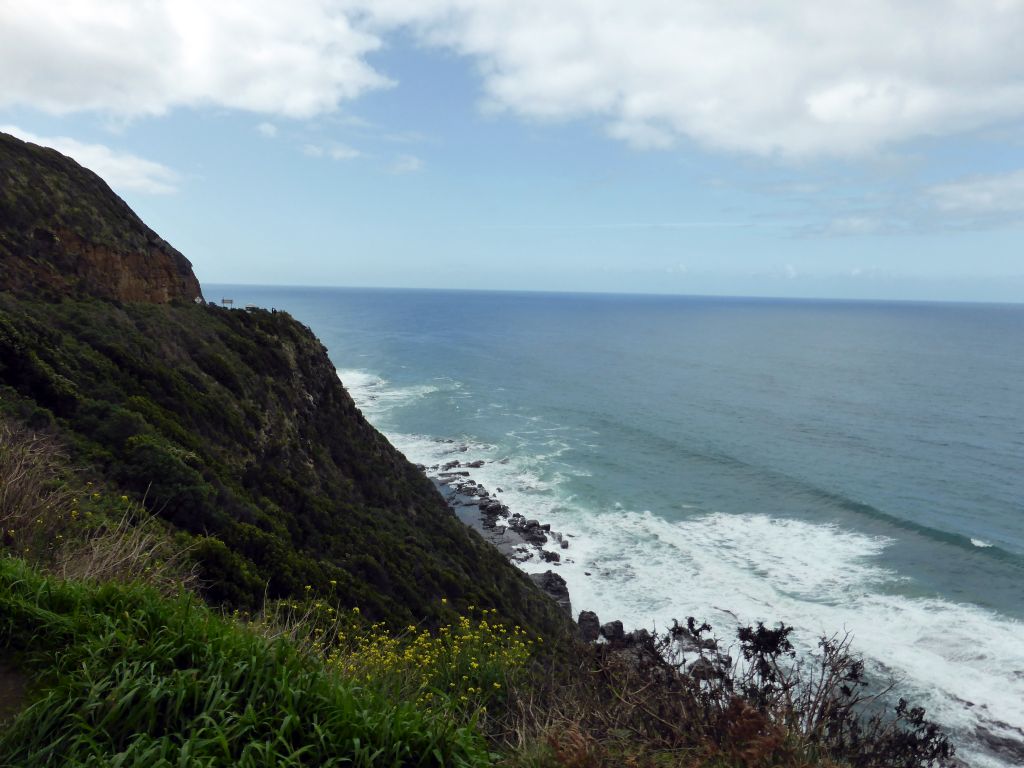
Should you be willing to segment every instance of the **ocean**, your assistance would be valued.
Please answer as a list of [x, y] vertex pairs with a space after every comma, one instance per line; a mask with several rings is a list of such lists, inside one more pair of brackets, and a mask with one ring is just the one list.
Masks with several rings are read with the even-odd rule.
[[632, 627], [663, 628], [690, 615], [709, 621], [720, 638], [732, 638], [738, 621], [793, 624], [801, 647], [813, 648], [818, 635], [848, 632], [874, 671], [899, 677], [899, 691], [952, 731], [968, 764], [984, 768], [1017, 765], [1012, 747], [991, 748], [1001, 737], [1024, 747], [1024, 306], [577, 294], [207, 286], [206, 298], [287, 310], [321, 337], [344, 383], [367, 418], [413, 461], [431, 466], [449, 459], [454, 446], [467, 448], [457, 459], [486, 462], [471, 475], [512, 509], [566, 534], [570, 542], [561, 563], [525, 562], [525, 571], [557, 570], [568, 582], [574, 612], [588, 609]]

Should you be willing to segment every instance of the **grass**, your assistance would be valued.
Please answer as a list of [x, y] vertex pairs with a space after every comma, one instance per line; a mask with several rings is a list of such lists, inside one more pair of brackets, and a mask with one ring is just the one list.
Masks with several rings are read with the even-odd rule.
[[64, 581], [38, 573], [21, 560], [0, 559], [0, 642], [37, 681], [34, 701], [0, 736], [0, 765], [237, 766], [473, 766], [490, 764], [490, 755], [477, 729], [409, 700], [389, 699], [377, 689], [336, 673], [285, 639], [268, 640], [218, 615], [186, 594], [170, 600], [145, 586]]

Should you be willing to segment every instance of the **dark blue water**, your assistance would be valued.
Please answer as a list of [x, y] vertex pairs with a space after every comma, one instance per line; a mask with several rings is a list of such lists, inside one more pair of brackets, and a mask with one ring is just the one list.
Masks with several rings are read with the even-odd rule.
[[569, 583], [575, 607], [645, 626], [692, 614], [706, 617], [726, 634], [736, 620], [784, 620], [799, 627], [810, 646], [816, 633], [850, 630], [860, 651], [904, 676], [939, 718], [966, 732], [979, 723], [1024, 727], [1024, 342], [1024, 306], [764, 300], [676, 297], [237, 287], [212, 286], [206, 294], [289, 311], [319, 334], [364, 413], [416, 462], [437, 463], [452, 446], [437, 439], [454, 438], [470, 447], [464, 458], [487, 460], [475, 479], [501, 491], [508, 506], [576, 535], [560, 571]]

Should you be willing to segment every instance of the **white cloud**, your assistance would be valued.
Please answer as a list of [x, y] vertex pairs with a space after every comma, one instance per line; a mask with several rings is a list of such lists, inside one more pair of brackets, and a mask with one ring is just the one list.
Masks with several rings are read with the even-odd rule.
[[1017, 52], [1024, 33], [1024, 2], [1017, 0], [865, 0], [855, 3], [750, 3], [743, 0], [415, 0], [373, 0], [370, 13], [382, 31], [395, 24], [411, 24], [424, 41], [476, 58], [483, 75], [489, 107], [543, 120], [595, 117], [605, 121], [609, 134], [641, 147], [667, 147], [683, 139], [722, 149], [766, 155], [856, 154], [915, 137], [959, 132], [1024, 116], [1024, 57]]
[[824, 229], [824, 234], [839, 236], [856, 236], [869, 235], [878, 233], [883, 229], [884, 223], [875, 218], [868, 216], [853, 215], [834, 218]]
[[203, 0], [49, 0], [44, 2], [17, 0], [0, 4], [0, 107], [21, 104], [60, 114], [84, 110], [96, 110], [125, 116], [158, 115], [178, 107], [218, 106], [303, 118], [334, 110], [339, 103], [390, 82], [367, 64], [363, 57], [381, 44], [377, 36], [356, 30], [333, 0], [219, 0], [213, 3]]
[[15, 0], [0, 4], [0, 105], [27, 105], [58, 113], [89, 109], [125, 116], [160, 114], [177, 107], [219, 106], [301, 118], [322, 114], [390, 81], [366, 60], [398, 29], [411, 30], [423, 44], [449, 49], [474, 60], [483, 79], [485, 107], [539, 120], [598, 119], [612, 136], [640, 147], [667, 148], [689, 140], [714, 148], [770, 156], [854, 155], [923, 136], [953, 134], [1024, 118], [1024, 57], [1016, 53], [1024, 33], [1024, 0], [865, 0], [855, 3], [750, 3], [745, 0], [388, 0], [147, 0], [50, 0], [44, 4]]
[[1008, 173], [979, 177], [932, 187], [928, 191], [930, 198], [941, 211], [952, 214], [983, 215], [1001, 215], [1019, 213], [1024, 213], [1024, 169]]
[[342, 161], [361, 157], [363, 153], [347, 145], [339, 143], [332, 143], [326, 145], [308, 144], [304, 145], [302, 150], [305, 155], [312, 157], [328, 157], [334, 160]]
[[413, 155], [399, 155], [393, 161], [389, 167], [390, 172], [398, 175], [415, 173], [422, 169], [423, 163], [421, 159]]
[[276, 125], [268, 122], [262, 122], [257, 127], [258, 132], [265, 137], [270, 138], [275, 138], [278, 133], [278, 129]]
[[178, 174], [167, 166], [129, 153], [118, 152], [104, 145], [83, 143], [68, 137], [41, 137], [13, 126], [0, 126], [0, 132], [8, 133], [25, 141], [52, 148], [71, 157], [83, 166], [95, 172], [116, 191], [130, 191], [151, 194], [168, 194], [177, 192]]
[[347, 160], [357, 158], [363, 155], [361, 152], [349, 146], [342, 144], [333, 144], [328, 150], [328, 155], [335, 160]]

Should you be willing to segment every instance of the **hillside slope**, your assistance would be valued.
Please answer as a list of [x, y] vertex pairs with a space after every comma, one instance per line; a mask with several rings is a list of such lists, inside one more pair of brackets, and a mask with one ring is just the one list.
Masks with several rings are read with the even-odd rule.
[[[69, 446], [73, 459], [97, 481], [128, 491], [192, 538], [209, 599], [238, 607], [257, 606], [264, 598], [319, 593], [398, 625], [414, 620], [440, 621], [472, 603], [496, 607], [508, 620], [554, 632], [565, 622], [528, 579], [454, 517], [430, 482], [360, 415], [313, 332], [285, 313], [227, 310], [191, 301], [199, 287], [186, 260], [154, 234], [96, 177], [57, 153], [1, 137], [0, 176], [24, 180], [15, 194], [5, 185], [1, 224], [3, 273], [0, 296], [0, 411], [36, 428], [51, 429]], [[151, 249], [113, 264], [113, 272], [66, 272], [76, 256], [64, 244], [101, 240], [111, 252], [127, 253], [144, 239]], [[182, 269], [180, 287], [172, 292], [147, 263], [133, 272], [147, 252], [165, 270]], [[25, 233], [33, 228], [62, 234], [43, 249]], [[125, 285], [148, 286], [154, 301], [133, 301]]]
[[96, 296], [124, 301], [170, 302], [175, 300], [190, 301], [202, 295], [189, 261], [154, 232], [96, 174], [54, 150], [23, 142], [5, 133], [0, 134], [0, 290], [31, 291], [36, 295], [61, 296]]

